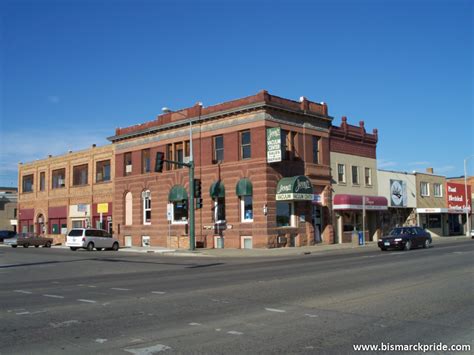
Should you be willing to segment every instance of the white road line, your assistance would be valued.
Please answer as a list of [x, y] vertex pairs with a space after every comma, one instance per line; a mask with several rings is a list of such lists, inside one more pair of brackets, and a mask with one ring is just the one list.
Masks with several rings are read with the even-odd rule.
[[161, 294], [159, 295], [163, 294], [166, 294], [166, 292], [160, 291], [153, 291], [150, 293], [155, 294]]
[[203, 324], [193, 322], [188, 324], [191, 326], [199, 326]]
[[111, 290], [122, 291], [130, 291], [130, 289], [124, 288], [110, 288]]
[[265, 308], [265, 310], [272, 312], [286, 313], [285, 312], [287, 311], [278, 309], [270, 308]]
[[96, 342], [102, 344], [106, 342], [107, 340], [108, 339], [103, 339], [99, 338], [94, 341]]
[[49, 323], [51, 327], [55, 328], [66, 327], [70, 326], [72, 324], [77, 324], [81, 323], [77, 320], [70, 320], [66, 321], [57, 323]]
[[156, 344], [156, 345], [149, 347], [145, 348], [127, 349], [123, 349], [124, 351], [129, 352], [135, 355], [151, 355], [162, 351], [169, 350], [172, 348], [171, 347], [164, 345], [160, 344]]
[[24, 311], [26, 312], [21, 312], [15, 314], [17, 315], [23, 315], [30, 314], [30, 312], [28, 311]]
[[242, 332], [234, 331], [228, 331], [227, 334], [238, 335], [243, 335], [243, 334]]
[[15, 292], [25, 294], [32, 294], [32, 293], [31, 291], [19, 290], [15, 290], [12, 292]]
[[318, 315], [310, 314], [305, 314], [306, 317], [314, 318], [318, 317]]
[[43, 294], [44, 297], [57, 298], [63, 299], [65, 297], [63, 296], [57, 295], [47, 294]]
[[96, 303], [96, 301], [94, 300], [81, 299], [77, 299], [77, 301], [88, 303]]

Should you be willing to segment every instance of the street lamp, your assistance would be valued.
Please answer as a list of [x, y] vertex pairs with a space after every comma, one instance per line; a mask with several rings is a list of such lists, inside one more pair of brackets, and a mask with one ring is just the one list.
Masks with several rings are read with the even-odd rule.
[[474, 157], [474, 155], [471, 155], [464, 159], [464, 182], [465, 188], [466, 208], [466, 221], [467, 225], [466, 236], [469, 237], [471, 232], [471, 228], [469, 214], [471, 207], [472, 206], [468, 205], [469, 199], [468, 195], [467, 182], [467, 160]]
[[[189, 128], [190, 150], [189, 163], [184, 165], [188, 166], [189, 170], [189, 222], [190, 244], [190, 250], [193, 251], [195, 250], [195, 224], [194, 201], [194, 164], [193, 153], [192, 130], [192, 121], [190, 116], [189, 119]], [[172, 112], [181, 116], [187, 118], [187, 116], [180, 112], [175, 112], [166, 107], [162, 107], [162, 113], [168, 113]], [[196, 103], [199, 107], [199, 117], [201, 116], [202, 104], [201, 102]]]

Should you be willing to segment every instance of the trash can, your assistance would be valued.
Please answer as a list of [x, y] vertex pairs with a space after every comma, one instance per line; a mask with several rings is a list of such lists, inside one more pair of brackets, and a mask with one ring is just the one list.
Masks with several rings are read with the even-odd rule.
[[364, 245], [365, 243], [364, 236], [362, 231], [359, 231], [358, 235], [359, 239], [359, 245]]

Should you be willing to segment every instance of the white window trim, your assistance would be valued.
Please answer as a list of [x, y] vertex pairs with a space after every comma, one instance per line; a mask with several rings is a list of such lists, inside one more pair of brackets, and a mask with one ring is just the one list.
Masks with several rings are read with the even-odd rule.
[[[355, 165], [351, 165], [351, 184], [354, 186], [360, 186], [360, 167]], [[357, 182], [354, 183], [353, 180], [353, 170], [354, 166], [357, 170]]]
[[216, 197], [214, 200], [214, 210], [213, 214], [214, 220], [216, 224], [224, 223], [227, 221], [225, 220], [217, 220], [217, 210], [218, 200]]
[[241, 249], [246, 249], [245, 246], [245, 240], [251, 240], [252, 242], [252, 248], [249, 249], [253, 249], [253, 237], [251, 236], [241, 236]]
[[[340, 163], [336, 163], [336, 167], [337, 183], [345, 185], [347, 182], [346, 175], [346, 164]], [[343, 169], [343, 180], [341, 181], [339, 181], [339, 165], [342, 165]]]
[[[245, 199], [243, 199], [247, 196], [241, 196], [240, 199], [241, 220], [241, 223], [250, 223], [254, 221], [253, 218], [251, 219], [245, 219]], [[253, 217], [253, 196], [249, 196], [252, 198], [252, 215]]]
[[[430, 184], [427, 182], [420, 182], [420, 195], [424, 197], [429, 197], [430, 195]], [[423, 189], [421, 187], [422, 184], [426, 184], [427, 188], [427, 194], [423, 194]]]
[[[151, 212], [152, 208], [146, 208], [146, 201], [149, 200], [150, 200], [150, 206], [151, 204], [151, 195], [150, 193], [150, 197], [143, 197], [142, 200], [143, 219], [143, 225], [151, 225]], [[149, 211], [150, 211], [150, 222], [147, 222], [146, 219], [146, 212]], [[145, 190], [148, 191], [150, 190]]]
[[[442, 198], [443, 196], [443, 186], [442, 184], [434, 183], [433, 185], [434, 193], [434, 197]], [[440, 195], [436, 194], [436, 191], [435, 186], [438, 185], [439, 187]]]
[[173, 205], [173, 206], [171, 216], [171, 224], [174, 225], [184, 225], [188, 224], [189, 220], [189, 209], [188, 212], [188, 218], [185, 220], [176, 221], [174, 217], [174, 210], [175, 206], [174, 205], [176, 202], [176, 201], [171, 202], [170, 200], [171, 205], [172, 203]]
[[[372, 175], [372, 169], [367, 167], [364, 167], [364, 180], [365, 186], [373, 186]], [[365, 175], [366, 173], [366, 169], [368, 169], [369, 173], [368, 178], [369, 176], [369, 182], [367, 185], [366, 180], [367, 175]]]

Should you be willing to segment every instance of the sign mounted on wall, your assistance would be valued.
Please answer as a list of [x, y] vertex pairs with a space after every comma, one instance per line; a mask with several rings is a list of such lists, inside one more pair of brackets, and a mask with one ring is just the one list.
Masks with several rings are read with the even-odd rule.
[[275, 127], [271, 128], [266, 128], [266, 135], [267, 159], [267, 163], [279, 162], [282, 160], [281, 139], [281, 131], [280, 127]]
[[394, 180], [390, 179], [390, 206], [395, 207], [406, 207], [407, 205], [407, 193], [406, 182], [401, 180]]

